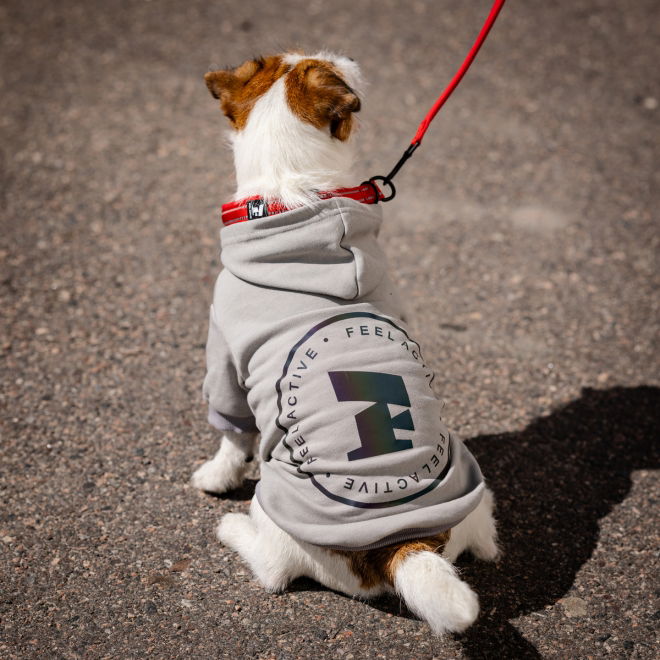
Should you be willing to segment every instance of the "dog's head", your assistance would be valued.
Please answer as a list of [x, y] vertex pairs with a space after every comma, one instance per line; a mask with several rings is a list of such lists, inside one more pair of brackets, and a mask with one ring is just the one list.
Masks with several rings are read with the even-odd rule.
[[294, 53], [264, 57], [246, 61], [236, 68], [209, 72], [204, 77], [210, 93], [220, 101], [221, 108], [235, 130], [239, 132], [245, 130], [256, 102], [267, 95], [281, 79], [283, 84], [277, 84], [282, 91], [269, 101], [277, 105], [271, 111], [291, 113], [300, 120], [327, 134], [331, 138], [344, 142], [349, 138], [354, 127], [353, 114], [360, 110], [360, 100], [355, 90], [360, 86], [360, 76], [358, 66], [349, 58], [322, 52], [312, 56]]

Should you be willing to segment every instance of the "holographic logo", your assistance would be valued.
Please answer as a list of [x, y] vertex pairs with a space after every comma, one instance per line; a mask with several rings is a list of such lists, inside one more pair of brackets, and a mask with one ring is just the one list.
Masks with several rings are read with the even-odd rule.
[[398, 429], [414, 431], [414, 424], [409, 410], [405, 410], [392, 418], [389, 411], [388, 404], [410, 407], [410, 401], [402, 376], [383, 373], [358, 371], [332, 371], [328, 373], [339, 402], [354, 401], [367, 401], [375, 403], [355, 416], [358, 433], [362, 446], [346, 453], [350, 461], [372, 457], [412, 448], [412, 441], [408, 439], [395, 439], [394, 429]]

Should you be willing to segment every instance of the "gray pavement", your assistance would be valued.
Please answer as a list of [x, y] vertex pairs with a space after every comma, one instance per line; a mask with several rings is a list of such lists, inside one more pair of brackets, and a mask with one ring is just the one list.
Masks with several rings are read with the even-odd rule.
[[218, 208], [232, 190], [232, 159], [223, 144], [224, 124], [201, 79], [204, 71], [291, 46], [340, 49], [358, 60], [371, 84], [363, 104], [359, 171], [362, 176], [385, 172], [399, 156], [427, 108], [460, 62], [487, 12], [490, 2], [299, 1], [61, 2], [5, 0], [0, 6], [1, 81], [0, 392], [0, 658], [657, 658], [659, 365], [658, 352], [658, 134], [660, 9], [656, 0], [555, 2], [510, 0], [478, 60], [398, 180], [399, 197], [386, 207], [385, 249], [409, 305], [413, 331], [436, 370], [438, 392], [447, 394], [446, 419], [475, 452], [496, 495], [504, 556], [497, 566], [461, 559], [461, 571], [481, 596], [482, 618], [466, 635], [437, 639], [394, 598], [359, 603], [303, 579], [281, 596], [263, 593], [238, 558], [214, 540], [213, 528], [224, 511], [246, 511], [255, 482], [221, 499], [197, 493], [186, 484], [192, 470], [216, 448], [200, 397], [208, 305], [218, 268]]

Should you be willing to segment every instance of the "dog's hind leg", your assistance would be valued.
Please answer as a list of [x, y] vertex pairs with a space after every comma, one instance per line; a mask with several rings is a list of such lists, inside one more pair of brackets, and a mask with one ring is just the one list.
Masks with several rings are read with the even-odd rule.
[[191, 478], [191, 483], [194, 487], [208, 492], [220, 494], [233, 489], [241, 485], [250, 462], [254, 455], [255, 445], [257, 434], [249, 432], [224, 431], [220, 447], [214, 457], [200, 466], [193, 474]]
[[229, 513], [223, 517], [217, 530], [218, 540], [235, 550], [246, 561], [261, 584], [269, 591], [275, 592], [283, 590], [292, 580], [304, 574], [304, 560], [299, 545], [285, 532], [276, 526], [263, 512], [255, 496], [251, 505], [250, 515]]
[[499, 552], [497, 541], [496, 523], [493, 515], [494, 503], [493, 492], [486, 488], [483, 498], [475, 510], [470, 513], [464, 520], [451, 530], [450, 539], [444, 549], [443, 556], [453, 563], [463, 551], [468, 550], [479, 559], [490, 561], [497, 559]]
[[368, 598], [382, 593], [387, 587], [383, 584], [365, 586], [350, 568], [349, 563], [343, 554], [296, 540], [276, 525], [265, 513], [255, 496], [252, 501], [249, 516], [242, 514], [228, 514], [223, 517], [217, 531], [219, 540], [238, 552], [251, 568], [256, 578], [269, 591], [281, 591], [294, 579], [305, 576], [313, 579], [327, 587], [354, 597]]

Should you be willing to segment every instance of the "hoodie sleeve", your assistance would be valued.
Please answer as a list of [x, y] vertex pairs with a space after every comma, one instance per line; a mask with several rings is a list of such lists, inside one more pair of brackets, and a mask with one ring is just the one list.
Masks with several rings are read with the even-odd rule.
[[253, 414], [247, 402], [247, 392], [240, 382], [234, 361], [227, 342], [215, 320], [214, 308], [211, 304], [210, 312], [208, 337], [206, 347], [206, 355], [207, 371], [203, 386], [203, 395], [209, 406], [208, 420], [211, 425], [222, 431], [253, 432], [257, 431]]

